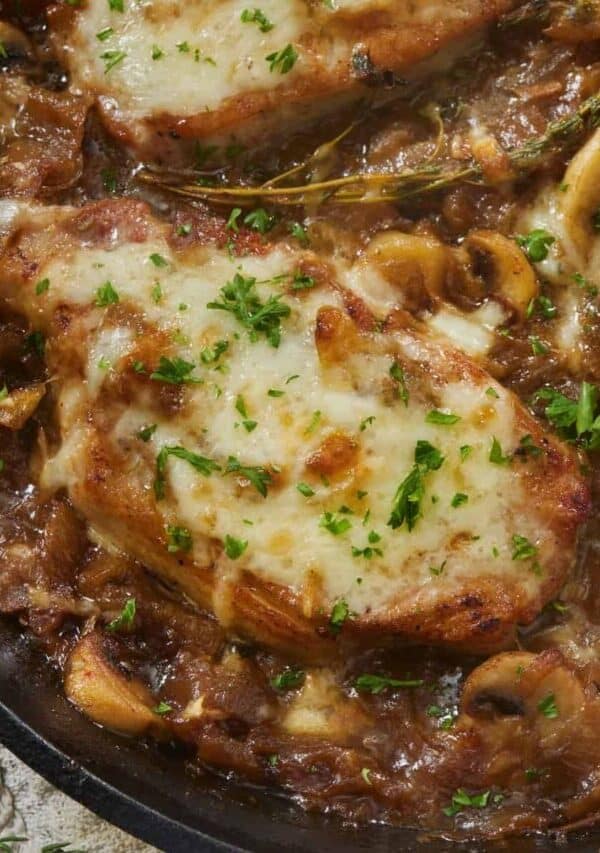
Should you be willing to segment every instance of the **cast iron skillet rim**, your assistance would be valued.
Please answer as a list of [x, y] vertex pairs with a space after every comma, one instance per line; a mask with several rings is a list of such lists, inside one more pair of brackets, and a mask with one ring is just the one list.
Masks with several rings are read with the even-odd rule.
[[224, 843], [208, 836], [198, 830], [193, 830], [133, 798], [97, 776], [76, 762], [34, 730], [4, 703], [0, 700], [0, 740], [8, 749], [51, 784], [107, 821], [153, 846], [182, 853], [196, 851], [204, 853], [249, 853], [242, 848]]

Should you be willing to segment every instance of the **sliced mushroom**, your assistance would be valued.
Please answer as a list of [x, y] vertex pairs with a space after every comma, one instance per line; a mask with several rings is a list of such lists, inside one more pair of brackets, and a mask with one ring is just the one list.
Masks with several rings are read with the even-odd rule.
[[596, 235], [593, 225], [593, 218], [600, 205], [600, 128], [587, 143], [572, 160], [563, 179], [564, 192], [559, 194], [558, 203], [563, 216], [569, 243], [566, 248], [571, 250], [569, 259], [576, 269], [588, 269]]
[[600, 724], [600, 700], [593, 685], [584, 684], [578, 672], [569, 664], [558, 650], [552, 649], [538, 655], [524, 652], [498, 654], [473, 671], [465, 684], [457, 728], [471, 731], [479, 740], [481, 747], [481, 760], [490, 783], [513, 788], [525, 783], [527, 768], [543, 768], [547, 777], [575, 794], [586, 774], [594, 771], [600, 761], [600, 746], [597, 739], [597, 731]]
[[68, 698], [85, 714], [95, 722], [112, 730], [132, 736], [139, 736], [149, 733], [160, 734], [164, 727], [164, 721], [151, 710], [155, 704], [151, 694], [142, 683], [134, 679], [128, 680], [108, 661], [100, 636], [96, 634], [88, 634], [75, 647], [67, 663], [65, 674], [65, 691]]
[[35, 412], [45, 393], [45, 385], [41, 382], [22, 389], [14, 390], [0, 402], [0, 426], [16, 431], [21, 429]]
[[452, 259], [450, 250], [442, 243], [433, 237], [412, 235], [394, 231], [390, 231], [379, 235], [372, 240], [368, 248], [366, 257], [379, 271], [388, 282], [396, 287], [401, 298], [400, 305], [407, 310], [416, 310], [429, 307], [432, 302], [443, 297], [444, 287]]
[[517, 315], [520, 319], [524, 318], [529, 304], [534, 297], [538, 295], [539, 287], [535, 272], [522, 251], [514, 241], [495, 231], [479, 230], [470, 233], [464, 244], [474, 261], [484, 266], [483, 274], [487, 277], [491, 293], [501, 298]]

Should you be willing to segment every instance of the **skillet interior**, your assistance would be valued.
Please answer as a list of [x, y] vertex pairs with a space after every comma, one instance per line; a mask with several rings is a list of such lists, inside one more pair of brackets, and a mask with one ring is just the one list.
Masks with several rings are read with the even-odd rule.
[[[89, 722], [66, 699], [53, 672], [28, 640], [8, 620], [0, 620], [0, 741], [48, 781], [107, 820], [160, 849], [182, 853], [230, 853], [246, 851], [305, 853], [323, 849], [333, 853], [387, 853], [400, 850], [406, 853], [445, 853], [462, 849], [471, 853], [490, 853], [509, 850], [513, 853], [549, 853], [566, 848], [564, 839], [510, 839], [506, 842], [461, 845], [400, 828], [378, 825], [346, 828], [336, 819], [303, 812], [288, 801], [257, 789], [252, 791], [209, 776], [187, 773], [180, 753], [118, 736]], [[598, 853], [600, 832], [569, 836], [567, 848], [575, 853]]]

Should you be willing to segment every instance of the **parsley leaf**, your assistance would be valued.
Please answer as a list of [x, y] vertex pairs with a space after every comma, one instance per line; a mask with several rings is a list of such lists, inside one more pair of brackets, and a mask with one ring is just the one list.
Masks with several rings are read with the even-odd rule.
[[502, 448], [500, 443], [496, 436], [493, 436], [492, 443], [489, 454], [489, 461], [494, 464], [501, 465], [507, 464], [510, 460], [510, 457], [503, 454]]
[[512, 557], [513, 560], [525, 560], [533, 558], [537, 556], [538, 550], [527, 538], [517, 534], [512, 537], [513, 552]]
[[185, 527], [174, 525], [168, 525], [166, 529], [167, 535], [167, 549], [169, 553], [188, 552], [192, 549], [193, 542], [190, 531]]
[[401, 365], [396, 361], [394, 361], [389, 370], [389, 375], [398, 385], [397, 395], [404, 402], [405, 406], [408, 406], [409, 398], [409, 392], [406, 383], [404, 371]]
[[452, 805], [443, 809], [444, 814], [449, 817], [453, 817], [465, 808], [485, 808], [489, 804], [490, 794], [490, 790], [477, 795], [469, 795], [460, 787], [454, 794], [452, 798]]
[[95, 304], [98, 307], [106, 307], [110, 305], [119, 303], [120, 299], [118, 294], [110, 281], [106, 281], [102, 286], [97, 289]]
[[394, 688], [417, 688], [424, 685], [424, 681], [420, 679], [401, 680], [372, 674], [363, 674], [355, 680], [354, 685], [360, 692], [368, 692], [372, 694], [377, 695], [387, 689]]
[[227, 466], [224, 473], [229, 474], [234, 473], [249, 481], [259, 493], [265, 498], [267, 497], [268, 487], [272, 480], [270, 473], [263, 466], [243, 466], [236, 457], [230, 456], [228, 459]]
[[182, 384], [195, 384], [203, 382], [203, 379], [195, 378], [190, 375], [195, 368], [195, 364], [184, 360], [178, 357], [171, 359], [161, 356], [159, 360], [159, 368], [150, 375], [151, 380], [177, 385]]
[[589, 449], [597, 449], [600, 445], [600, 415], [598, 411], [599, 396], [597, 387], [584, 381], [581, 386], [577, 401], [570, 399], [560, 392], [550, 388], [541, 388], [534, 396], [534, 400], [542, 400], [547, 402], [544, 412], [546, 417], [557, 430], [560, 436], [564, 439], [571, 442], [578, 441], [585, 447]]
[[273, 29], [274, 25], [267, 17], [261, 9], [257, 8], [252, 9], [243, 9], [241, 16], [241, 21], [245, 23], [256, 23], [259, 27], [260, 31], [264, 33], [268, 32]]
[[445, 460], [440, 451], [427, 441], [419, 440], [415, 450], [415, 464], [396, 492], [392, 505], [392, 511], [387, 524], [394, 529], [399, 529], [406, 521], [409, 532], [413, 530], [418, 520], [421, 516], [421, 504], [424, 494], [424, 475], [432, 471], [438, 470]]
[[269, 70], [273, 72], [277, 71], [281, 74], [287, 74], [294, 66], [298, 58], [298, 54], [291, 43], [286, 46], [286, 47], [277, 52], [273, 52], [265, 58], [269, 65]]
[[335, 536], [341, 535], [352, 528], [352, 523], [346, 518], [340, 518], [331, 512], [325, 512], [321, 517], [319, 523], [319, 527], [327, 530]]
[[246, 278], [237, 272], [232, 281], [228, 282], [221, 290], [222, 302], [213, 301], [207, 304], [208, 309], [222, 310], [232, 313], [236, 318], [249, 332], [251, 341], [256, 341], [262, 332], [266, 338], [273, 348], [278, 348], [281, 338], [281, 320], [290, 315], [291, 311], [290, 307], [281, 301], [281, 296], [270, 296], [266, 303], [262, 303], [256, 290], [256, 279], [251, 277]]
[[516, 240], [517, 244], [524, 250], [529, 259], [534, 263], [538, 263], [544, 260], [548, 257], [550, 247], [556, 242], [555, 238], [549, 232], [544, 229], [535, 229], [526, 235], [517, 235]]
[[272, 230], [277, 222], [277, 217], [273, 214], [268, 213], [264, 208], [256, 208], [245, 215], [244, 220], [244, 224], [263, 235]]
[[293, 689], [302, 685], [305, 680], [305, 672], [296, 668], [287, 668], [285, 671], [270, 679], [270, 682], [273, 687], [279, 690], [286, 690]]
[[160, 451], [156, 460], [156, 473], [154, 483], [154, 492], [157, 500], [162, 500], [165, 496], [165, 489], [166, 479], [165, 475], [168, 458], [172, 456], [185, 461], [189, 464], [197, 471], [204, 476], [209, 477], [213, 472], [221, 470], [220, 466], [212, 460], [187, 450], [183, 447], [179, 446], [165, 446]]
[[447, 413], [437, 410], [432, 410], [427, 415], [425, 419], [427, 423], [441, 425], [453, 425], [457, 423], [461, 420], [461, 417], [455, 414]]
[[550, 693], [538, 703], [538, 709], [547, 719], [555, 719], [559, 717], [559, 711], [556, 703], [554, 694]]
[[136, 602], [135, 598], [131, 598], [126, 601], [120, 614], [120, 615], [107, 624], [106, 629], [110, 632], [115, 632], [125, 630], [129, 630], [132, 628], [136, 613]]
[[237, 539], [227, 534], [224, 541], [224, 549], [226, 554], [229, 559], [234, 560], [238, 559], [246, 551], [249, 541]]
[[334, 605], [332, 609], [329, 621], [329, 629], [332, 634], [338, 634], [341, 630], [344, 623], [350, 616], [349, 606], [344, 599], [339, 599]]

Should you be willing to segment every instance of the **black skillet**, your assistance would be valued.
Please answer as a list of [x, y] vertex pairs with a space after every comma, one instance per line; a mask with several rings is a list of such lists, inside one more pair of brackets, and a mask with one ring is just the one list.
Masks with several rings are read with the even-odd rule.
[[354, 853], [449, 853], [461, 848], [472, 853], [495, 850], [510, 853], [527, 853], [566, 850], [582, 853], [598, 853], [600, 838], [571, 838], [566, 847], [547, 840], [510, 841], [496, 846], [457, 845], [437, 840], [420, 839], [415, 832], [374, 825], [357, 830], [322, 816], [305, 814], [286, 799], [263, 791], [244, 789], [185, 767], [187, 757], [178, 752], [121, 738], [90, 723], [66, 701], [54, 673], [33, 646], [10, 624], [0, 620], [0, 741], [55, 786], [122, 829], [169, 853], [227, 853], [231, 851], [251, 851], [255, 853]]

